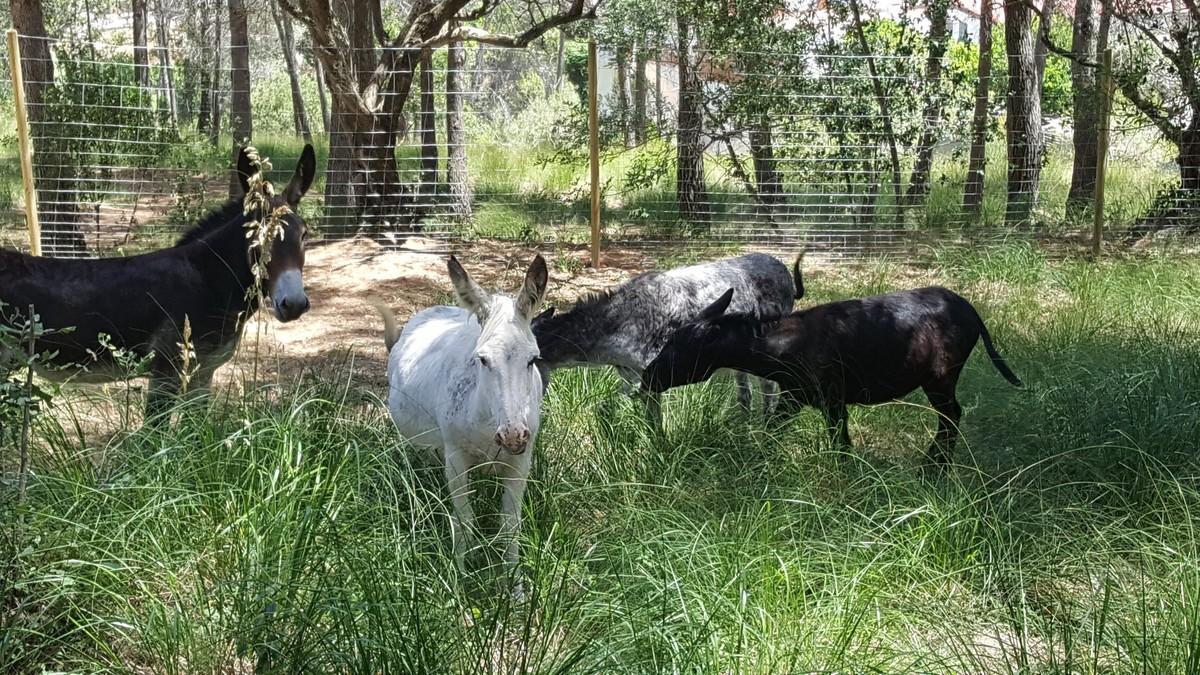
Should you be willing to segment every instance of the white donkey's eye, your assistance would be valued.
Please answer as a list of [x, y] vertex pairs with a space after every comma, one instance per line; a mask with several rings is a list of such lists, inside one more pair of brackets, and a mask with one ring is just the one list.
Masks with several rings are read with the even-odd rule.
[[530, 359], [528, 365], [531, 369], [541, 360], [541, 356], [535, 356]]
[[479, 355], [476, 358], [481, 366], [485, 368], [490, 368], [491, 366], [490, 362], [485, 356]]

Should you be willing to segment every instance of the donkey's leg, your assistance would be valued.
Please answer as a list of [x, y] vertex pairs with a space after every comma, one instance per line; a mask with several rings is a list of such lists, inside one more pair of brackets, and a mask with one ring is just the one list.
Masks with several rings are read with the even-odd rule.
[[179, 382], [174, 373], [167, 369], [155, 369], [151, 371], [145, 402], [144, 424], [154, 428], [168, 421], [173, 403], [178, 391]]
[[737, 399], [740, 407], [743, 412], [750, 412], [752, 404], [752, 390], [749, 383], [749, 377], [746, 373], [739, 371], [735, 371], [734, 375], [737, 388]]
[[762, 400], [762, 405], [764, 416], [771, 416], [775, 411], [779, 404], [779, 398], [780, 386], [773, 380], [763, 378], [759, 378], [759, 383]]
[[444, 444], [443, 460], [446, 479], [453, 507], [451, 518], [452, 539], [454, 551], [460, 570], [465, 571], [465, 558], [467, 552], [474, 542], [475, 529], [475, 518], [470, 501], [469, 468], [464, 453], [449, 444]]
[[962, 408], [956, 397], [956, 387], [957, 373], [950, 382], [942, 381], [922, 388], [938, 416], [938, 428], [933, 441], [927, 452], [927, 466], [943, 469], [951, 460], [959, 432], [958, 427], [962, 412]]
[[848, 431], [848, 410], [845, 403], [838, 401], [827, 401], [822, 408], [828, 430], [830, 435], [831, 443], [835, 446], [843, 448], [850, 448], [852, 444]]
[[[519, 533], [521, 529], [523, 496], [526, 489], [531, 466], [531, 453], [527, 452], [520, 455], [512, 457], [500, 463], [498, 470], [504, 491], [501, 500], [501, 515], [500, 538], [504, 545], [503, 561], [510, 570], [515, 569], [519, 561]], [[535, 439], [531, 439], [531, 448]]]

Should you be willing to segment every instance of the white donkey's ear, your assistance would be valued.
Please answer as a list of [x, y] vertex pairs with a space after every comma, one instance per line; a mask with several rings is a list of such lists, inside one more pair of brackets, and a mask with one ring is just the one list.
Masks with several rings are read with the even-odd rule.
[[488, 309], [490, 302], [490, 295], [475, 283], [455, 257], [451, 256], [448, 261], [448, 271], [459, 305], [474, 313], [482, 324], [486, 322]]
[[530, 322], [538, 311], [544, 299], [548, 282], [548, 270], [544, 259], [540, 254], [535, 257], [528, 270], [524, 282], [517, 299], [517, 309], [521, 316]]

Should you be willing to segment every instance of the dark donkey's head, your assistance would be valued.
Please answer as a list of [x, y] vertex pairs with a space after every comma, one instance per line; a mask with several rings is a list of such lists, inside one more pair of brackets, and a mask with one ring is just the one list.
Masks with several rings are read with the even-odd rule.
[[720, 360], [737, 349], [737, 345], [730, 342], [731, 332], [723, 330], [720, 320], [732, 301], [733, 289], [729, 289], [710, 305], [700, 312], [694, 319], [675, 330], [668, 338], [662, 350], [642, 373], [642, 390], [654, 393], [660, 393], [672, 388], [706, 380], [722, 367]]
[[[307, 231], [306, 223], [296, 211], [296, 207], [313, 182], [316, 166], [313, 146], [306, 144], [291, 179], [284, 189], [269, 198], [270, 210], [279, 218], [281, 231], [270, 243], [270, 254], [267, 264], [263, 290], [271, 299], [273, 312], [278, 320], [287, 322], [302, 316], [309, 309], [309, 300], [304, 290], [302, 272], [305, 260], [304, 244]], [[259, 170], [251, 161], [248, 151], [244, 149], [239, 155], [237, 170], [239, 179], [244, 195], [250, 188], [250, 178]], [[250, 217], [260, 219], [266, 214], [252, 213]], [[255, 258], [259, 255], [255, 249], [250, 255]], [[251, 265], [257, 261], [251, 258]]]

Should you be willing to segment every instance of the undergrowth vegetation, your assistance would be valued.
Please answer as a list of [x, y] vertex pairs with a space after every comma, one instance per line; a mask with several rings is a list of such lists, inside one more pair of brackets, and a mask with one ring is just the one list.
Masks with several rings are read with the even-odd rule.
[[829, 448], [815, 411], [772, 428], [739, 412], [727, 380], [669, 393], [664, 435], [650, 435], [635, 404], [619, 395], [617, 378], [605, 371], [558, 372], [547, 398], [523, 535], [526, 603], [511, 601], [506, 580], [484, 564], [462, 575], [452, 561], [442, 471], [397, 439], [379, 398], [339, 365], [308, 379], [254, 388], [243, 398], [221, 393], [208, 411], [185, 414], [171, 431], [94, 429], [94, 402], [69, 397], [36, 423], [28, 499], [4, 502], [0, 669], [181, 673], [226, 672], [745, 672], [1196, 672], [1200, 667], [1200, 321], [1200, 263], [1166, 258], [1048, 263], [1036, 248], [1011, 248], [942, 254], [928, 270], [881, 262], [856, 268], [811, 271], [804, 304], [938, 281], [960, 291], [977, 305], [1025, 389], [1013, 389], [976, 353], [958, 390], [966, 410], [955, 469], [945, 478], [923, 482], [915, 468], [936, 424], [922, 399], [852, 411], [853, 451]]

